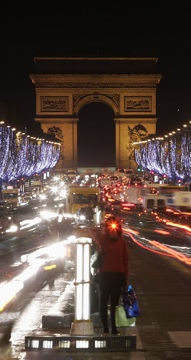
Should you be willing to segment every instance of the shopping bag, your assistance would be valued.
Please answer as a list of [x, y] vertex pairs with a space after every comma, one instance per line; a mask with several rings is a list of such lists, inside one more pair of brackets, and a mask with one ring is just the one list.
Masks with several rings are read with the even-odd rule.
[[127, 318], [126, 315], [125, 309], [124, 309], [123, 305], [117, 305], [115, 309], [115, 317], [116, 327], [122, 327], [135, 326], [136, 322], [136, 317]]
[[123, 290], [122, 295], [122, 303], [126, 313], [126, 317], [128, 318], [141, 316], [140, 315], [140, 311], [137, 297], [134, 290], [133, 289], [132, 285], [130, 285], [125, 289]]

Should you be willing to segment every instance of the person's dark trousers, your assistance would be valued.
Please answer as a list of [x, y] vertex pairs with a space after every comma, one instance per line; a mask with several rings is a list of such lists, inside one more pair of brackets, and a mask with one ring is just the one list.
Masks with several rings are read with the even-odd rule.
[[108, 305], [110, 302], [110, 310], [111, 324], [112, 332], [116, 332], [115, 315], [115, 308], [118, 304], [121, 293], [121, 284], [115, 284], [117, 283], [109, 284], [105, 283], [104, 285], [100, 284], [100, 315], [103, 326], [104, 332], [108, 332], [109, 331], [108, 320]]

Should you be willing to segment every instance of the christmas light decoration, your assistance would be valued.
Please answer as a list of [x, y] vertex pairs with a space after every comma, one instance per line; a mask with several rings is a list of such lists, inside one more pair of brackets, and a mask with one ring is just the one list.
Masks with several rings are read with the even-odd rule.
[[[180, 182], [180, 180], [186, 182], [191, 181], [191, 130], [187, 124], [184, 124], [182, 130], [178, 129], [160, 138], [154, 138], [134, 143], [133, 145], [135, 149], [134, 152], [134, 158], [138, 166], [147, 171], [153, 172], [164, 177], [168, 177], [170, 181], [176, 183]], [[188, 123], [191, 124], [191, 121]]]
[[30, 136], [20, 132], [16, 132], [16, 129], [5, 125], [4, 122], [0, 122], [0, 179], [4, 181], [9, 182], [17, 179], [20, 177], [29, 177], [35, 174], [41, 173], [42, 171], [46, 171], [53, 168], [59, 160], [60, 152], [60, 143], [48, 141]]

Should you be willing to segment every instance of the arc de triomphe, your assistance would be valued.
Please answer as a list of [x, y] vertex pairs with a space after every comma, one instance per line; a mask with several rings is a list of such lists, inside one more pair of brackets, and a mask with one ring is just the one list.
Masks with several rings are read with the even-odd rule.
[[157, 86], [161, 79], [161, 75], [156, 73], [157, 58], [101, 57], [36, 57], [34, 60], [36, 68], [35, 74], [31, 74], [30, 77], [35, 87], [36, 95], [36, 112], [35, 121], [39, 122], [44, 133], [53, 133], [61, 142], [61, 152], [59, 161], [56, 167], [57, 172], [68, 169], [76, 169], [78, 166], [77, 141], [77, 137], [79, 114], [80, 109], [89, 103], [94, 102], [100, 102], [105, 104], [112, 109], [115, 123], [115, 138], [116, 168], [128, 168], [137, 166], [133, 160], [133, 142], [143, 140], [150, 134], [156, 134], [156, 94]]

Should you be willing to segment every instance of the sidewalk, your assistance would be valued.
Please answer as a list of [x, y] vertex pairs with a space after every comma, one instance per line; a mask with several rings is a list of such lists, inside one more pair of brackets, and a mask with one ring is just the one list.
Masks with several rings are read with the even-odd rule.
[[[136, 325], [134, 326], [123, 328], [118, 328], [121, 334], [120, 336], [102, 336], [102, 325], [98, 311], [90, 315], [90, 322], [92, 322], [94, 333], [93, 335], [83, 334], [75, 335], [71, 335], [71, 327], [74, 321], [74, 287], [73, 283], [69, 281], [67, 286], [63, 287], [65, 281], [62, 276], [55, 280], [54, 287], [50, 291], [60, 293], [57, 301], [53, 306], [49, 308], [48, 314], [42, 315], [42, 328], [31, 332], [30, 334], [26, 334], [25, 341], [28, 347], [26, 350], [26, 359], [32, 359], [33, 351], [32, 347], [35, 341], [39, 341], [39, 347], [41, 348], [45, 342], [47, 347], [61, 346], [61, 349], [59, 347], [59, 352], [61, 351], [62, 355], [69, 352], [72, 353], [75, 348], [75, 359], [82, 351], [88, 355], [91, 353], [91, 357], [93, 360], [95, 354], [105, 355], [104, 359], [107, 360], [107, 354], [110, 355], [109, 359], [112, 359], [111, 354], [121, 354], [118, 359], [126, 359], [145, 360], [144, 354], [138, 330]], [[46, 348], [46, 354], [54, 352], [55, 356], [55, 350], [50, 348]], [[83, 342], [82, 347], [76, 350], [76, 343]], [[42, 350], [35, 349], [35, 355], [38, 351], [42, 355]], [[58, 354], [56, 350], [56, 359], [59, 359]], [[94, 349], [94, 343], [99, 348]], [[48, 342], [53, 341], [51, 346]], [[71, 278], [72, 273], [69, 277]]]

